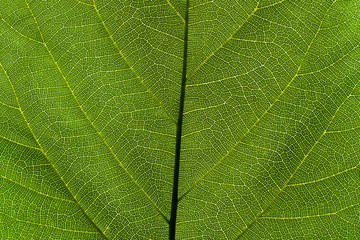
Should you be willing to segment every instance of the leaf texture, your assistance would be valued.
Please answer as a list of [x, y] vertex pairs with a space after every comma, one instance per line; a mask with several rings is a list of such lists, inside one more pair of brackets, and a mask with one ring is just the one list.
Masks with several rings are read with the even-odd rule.
[[[125, 0], [2, 0], [0, 4], [0, 239], [169, 239], [169, 222], [176, 221], [176, 239], [356, 239], [360, 234], [360, 83], [360, 6], [357, 0], [221, 0], [214, 1], [194, 0], [151, 0], [147, 1]], [[180, 159], [179, 180], [173, 182], [175, 158]], [[172, 199], [174, 186], [178, 186], [178, 201]], [[177, 209], [176, 219], [170, 215], [175, 205]]]

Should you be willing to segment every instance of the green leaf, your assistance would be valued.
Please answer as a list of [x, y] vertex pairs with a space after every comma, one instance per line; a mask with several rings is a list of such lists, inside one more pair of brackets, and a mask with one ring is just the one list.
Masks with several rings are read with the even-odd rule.
[[357, 239], [360, 234], [360, 7], [358, 0], [218, 0], [214, 1], [192, 0], [1, 0], [0, 5], [0, 239], [175, 239], [191, 239]]

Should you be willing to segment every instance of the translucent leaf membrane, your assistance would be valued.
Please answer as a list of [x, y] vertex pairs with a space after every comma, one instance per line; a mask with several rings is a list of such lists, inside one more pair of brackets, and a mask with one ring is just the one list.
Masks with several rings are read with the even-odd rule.
[[[360, 6], [357, 1], [324, 0], [314, 1], [271, 0], [249, 1], [152, 0], [148, 1], [57, 0], [52, 1], [26, 0], [2, 0], [0, 4], [0, 239], [169, 239], [169, 224], [171, 211], [176, 137], [181, 137], [179, 196], [175, 239], [356, 239], [359, 235], [360, 84], [359, 79]], [[186, 83], [182, 135], [177, 135], [177, 123], [183, 74], [184, 32], [187, 24], [188, 28]], [[190, 18], [186, 25], [186, 10]]]

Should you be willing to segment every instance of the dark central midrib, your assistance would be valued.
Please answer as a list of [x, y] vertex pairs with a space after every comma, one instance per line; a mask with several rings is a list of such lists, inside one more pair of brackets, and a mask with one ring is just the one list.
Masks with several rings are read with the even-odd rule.
[[178, 202], [178, 186], [179, 178], [180, 160], [182, 128], [183, 116], [184, 108], [185, 92], [187, 76], [187, 68], [188, 34], [188, 30], [189, 8], [189, 0], [187, 0], [186, 3], [185, 24], [184, 39], [184, 48], [183, 61], [182, 78], [180, 99], [178, 116], [176, 138], [175, 160], [174, 169], [173, 185], [172, 194], [172, 198], [171, 215], [169, 225], [169, 240], [175, 240], [176, 226], [176, 221]]

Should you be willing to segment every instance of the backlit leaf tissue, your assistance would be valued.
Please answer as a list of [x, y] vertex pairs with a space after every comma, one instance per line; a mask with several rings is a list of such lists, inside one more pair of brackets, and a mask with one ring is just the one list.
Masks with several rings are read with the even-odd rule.
[[156, 239], [359, 239], [360, 232], [360, 2], [356, 0], [81, 0], [1, 0], [0, 5], [0, 239], [9, 240], [68, 239]]

